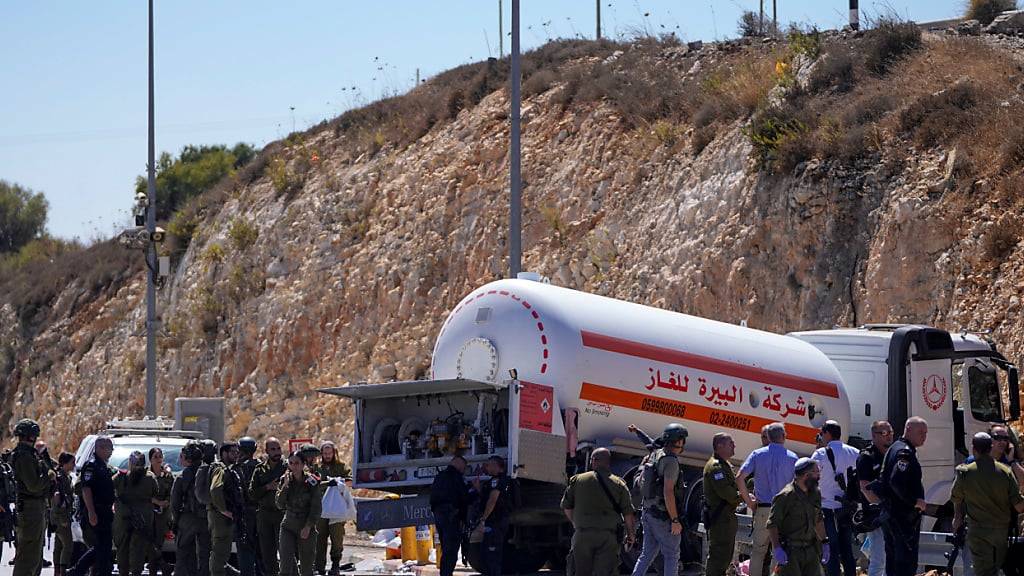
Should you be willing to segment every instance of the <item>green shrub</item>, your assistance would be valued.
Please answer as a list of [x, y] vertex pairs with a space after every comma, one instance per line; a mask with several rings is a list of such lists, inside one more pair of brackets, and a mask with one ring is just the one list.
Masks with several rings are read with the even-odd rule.
[[780, 107], [771, 107], [757, 112], [744, 130], [753, 147], [752, 151], [760, 168], [775, 174], [784, 173], [812, 157], [815, 150], [815, 145], [813, 129], [815, 124], [814, 112], [802, 102], [790, 102]]
[[19, 185], [0, 180], [0, 254], [16, 252], [33, 240], [41, 237], [45, 232], [49, 204], [42, 193], [36, 193]]
[[222, 262], [224, 259], [226, 254], [222, 246], [218, 243], [210, 243], [203, 252], [201, 259], [205, 262], [215, 264]]
[[821, 35], [817, 28], [813, 27], [807, 30], [803, 30], [797, 27], [792, 27], [787, 35], [790, 50], [795, 55], [802, 55], [812, 60], [817, 59], [821, 53], [822, 45], [822, 40]]
[[1016, 0], [967, 0], [967, 4], [964, 18], [977, 20], [983, 25], [988, 25], [1002, 12], [1016, 9], [1017, 5]]
[[865, 56], [865, 64], [868, 70], [879, 75], [887, 73], [894, 64], [910, 53], [922, 46], [921, 37], [921, 31], [913, 22], [902, 22], [891, 19], [883, 19], [878, 23], [877, 27], [867, 32], [866, 37], [862, 44]]
[[652, 133], [657, 141], [662, 145], [671, 148], [678, 142], [679, 130], [673, 123], [663, 120], [659, 120], [654, 123], [652, 127]]
[[293, 185], [294, 178], [289, 174], [285, 160], [280, 157], [275, 157], [267, 163], [266, 172], [275, 191], [279, 194], [283, 194], [289, 192]]
[[233, 220], [228, 231], [228, 235], [232, 242], [235, 249], [240, 252], [244, 252], [254, 245], [259, 235], [259, 229], [251, 221], [238, 217]]
[[[157, 219], [162, 221], [166, 220], [189, 200], [210, 189], [220, 181], [248, 163], [257, 155], [254, 148], [248, 144], [240, 143], [230, 148], [224, 145], [206, 146], [185, 146], [176, 159], [166, 152], [161, 154], [156, 167], [156, 199]], [[147, 189], [147, 178], [139, 175], [136, 179], [136, 193], [145, 193]]]

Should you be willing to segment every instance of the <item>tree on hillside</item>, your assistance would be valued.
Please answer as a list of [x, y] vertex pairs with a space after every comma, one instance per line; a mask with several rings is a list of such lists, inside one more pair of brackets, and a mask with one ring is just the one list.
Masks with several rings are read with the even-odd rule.
[[759, 37], [778, 36], [778, 30], [776, 26], [772, 21], [770, 17], [766, 17], [762, 23], [760, 14], [747, 10], [742, 13], [737, 23], [738, 31], [741, 37]]
[[42, 193], [34, 193], [30, 190], [16, 184], [0, 180], [0, 254], [10, 253], [18, 251], [21, 247], [44, 234], [49, 204]]
[[1010, 10], [1015, 10], [1017, 6], [1017, 0], [968, 0], [965, 18], [977, 20], [983, 25], [988, 25], [1002, 12]]
[[[205, 146], [184, 146], [178, 158], [174, 158], [167, 152], [162, 153], [157, 163], [156, 188], [157, 220], [166, 220], [189, 199], [200, 194], [251, 160], [255, 155], [255, 149], [248, 144], [240, 143], [231, 148], [223, 145]], [[136, 182], [136, 192], [146, 193], [148, 180], [143, 176], [138, 176]]]

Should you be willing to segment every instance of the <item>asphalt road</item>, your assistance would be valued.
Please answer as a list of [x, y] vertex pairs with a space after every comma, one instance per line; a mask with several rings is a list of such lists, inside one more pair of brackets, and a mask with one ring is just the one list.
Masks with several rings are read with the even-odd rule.
[[[343, 562], [356, 561], [369, 558], [385, 559], [385, 551], [381, 548], [366, 546], [364, 542], [346, 542], [345, 551]], [[15, 552], [13, 544], [4, 542], [0, 548], [2, 555], [0, 559], [0, 576], [13, 576], [13, 567], [8, 562], [14, 558]], [[470, 568], [460, 565], [456, 570], [456, 574], [468, 576], [478, 574]], [[52, 550], [49, 544], [44, 550], [44, 558], [50, 561]], [[345, 575], [361, 576], [376, 573], [360, 572], [346, 572]], [[51, 576], [53, 568], [44, 568], [41, 576]], [[561, 573], [543, 571], [544, 576], [556, 576]]]

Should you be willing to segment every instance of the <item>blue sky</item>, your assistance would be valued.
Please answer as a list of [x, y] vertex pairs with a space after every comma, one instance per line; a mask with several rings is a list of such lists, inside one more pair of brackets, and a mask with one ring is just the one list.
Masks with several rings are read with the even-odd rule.
[[[386, 1], [156, 0], [156, 150], [178, 152], [183, 145], [246, 142], [261, 146], [290, 132], [337, 115], [343, 110], [413, 86], [417, 68], [424, 78], [457, 65], [498, 55], [498, 0], [392, 0]], [[6, 0], [0, 4], [0, 177], [45, 193], [51, 204], [49, 229], [58, 236], [88, 239], [106, 235], [126, 220], [136, 175], [146, 171], [146, 2], [142, 0], [63, 1], [49, 0]], [[686, 40], [734, 37], [736, 20], [743, 9], [757, 9], [758, 0], [602, 0], [602, 19], [605, 36], [625, 35], [637, 30], [674, 31]], [[522, 0], [522, 40], [524, 51], [555, 37], [594, 36], [594, 0]], [[796, 21], [833, 29], [846, 23], [847, 0], [777, 0], [780, 23]], [[943, 19], [959, 14], [963, 0], [860, 0], [861, 10], [871, 14], [892, 11], [918, 21]], [[511, 0], [504, 0], [507, 33]]]

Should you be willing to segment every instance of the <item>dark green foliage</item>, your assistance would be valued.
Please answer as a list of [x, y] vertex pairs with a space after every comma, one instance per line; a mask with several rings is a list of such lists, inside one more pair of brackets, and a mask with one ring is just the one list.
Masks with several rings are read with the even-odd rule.
[[878, 23], [877, 27], [867, 32], [863, 47], [865, 58], [865, 65], [870, 72], [880, 75], [887, 73], [892, 66], [905, 56], [922, 46], [921, 31], [913, 22], [902, 22], [891, 19], [884, 19]]
[[[240, 143], [231, 148], [222, 145], [206, 146], [184, 146], [178, 158], [174, 158], [168, 153], [162, 153], [157, 163], [156, 187], [157, 191], [157, 220], [165, 221], [187, 201], [210, 188], [223, 178], [233, 173], [255, 157], [255, 150], [248, 144]], [[144, 176], [139, 176], [136, 181], [136, 192], [146, 192], [148, 182]]]
[[0, 254], [16, 252], [32, 240], [40, 237], [44, 234], [49, 204], [43, 194], [34, 192], [17, 184], [0, 180]]
[[752, 144], [760, 166], [774, 173], [782, 172], [809, 158], [813, 148], [797, 143], [808, 140], [809, 124], [797, 116], [795, 106], [787, 105], [780, 108], [774, 107], [761, 110], [753, 116], [749, 125], [745, 128], [746, 134]]

